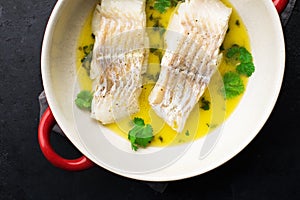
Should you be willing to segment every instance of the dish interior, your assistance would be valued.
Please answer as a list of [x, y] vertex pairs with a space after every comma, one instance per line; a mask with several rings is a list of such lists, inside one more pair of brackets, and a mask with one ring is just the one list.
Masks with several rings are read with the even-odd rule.
[[[154, 112], [148, 102], [148, 97], [159, 75], [161, 58], [164, 52], [164, 48], [163, 39], [165, 30], [172, 15], [175, 11], [175, 7], [170, 8], [164, 13], [159, 12], [153, 8], [153, 3], [146, 3], [147, 26], [147, 30], [150, 41], [150, 47], [148, 63], [148, 69], [144, 76], [142, 93], [139, 99], [140, 105], [140, 111], [137, 113], [113, 124], [106, 125], [106, 127], [126, 140], [129, 132], [132, 127], [131, 122], [135, 117], [144, 119], [146, 124], [151, 124], [154, 130], [154, 138], [151, 142], [150, 146], [157, 147], [161, 147], [171, 145], [175, 145], [186, 142], [190, 142], [196, 139], [203, 137], [221, 124], [227, 119], [237, 106], [244, 94], [239, 95], [234, 98], [228, 99], [215, 96], [219, 95], [223, 95], [220, 88], [213, 88], [214, 85], [223, 86], [217, 83], [219, 76], [224, 76], [224, 73], [234, 71], [234, 65], [224, 56], [218, 70], [219, 75], [215, 75], [210, 86], [206, 90], [195, 107], [186, 123], [185, 129], [179, 134], [170, 127], [159, 117]], [[92, 91], [92, 82], [88, 74], [90, 73], [85, 69], [89, 69], [84, 59], [91, 53], [94, 42], [94, 38], [92, 34], [91, 26], [93, 14], [93, 9], [86, 20], [80, 34], [77, 49], [77, 57], [76, 61], [78, 73], [78, 79], [81, 90]], [[245, 26], [237, 11], [233, 8], [233, 12], [230, 19], [228, 31], [222, 46], [222, 51], [224, 55], [228, 49], [234, 45], [238, 45], [251, 51], [249, 36]], [[247, 85], [248, 77], [244, 76], [240, 76], [245, 86]], [[227, 0], [222, 1], [229, 7], [233, 7]], [[157, 26], [161, 26], [160, 30]]]

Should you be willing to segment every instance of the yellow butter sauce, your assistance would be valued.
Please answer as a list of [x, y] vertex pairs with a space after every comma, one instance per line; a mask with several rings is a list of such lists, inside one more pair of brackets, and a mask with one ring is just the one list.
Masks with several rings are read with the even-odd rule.
[[82, 66], [82, 60], [85, 56], [85, 54], [83, 50], [83, 47], [88, 46], [92, 44], [94, 44], [94, 39], [92, 35], [92, 27], [91, 27], [93, 12], [91, 12], [88, 17], [83, 26], [80, 34], [79, 37], [76, 53], [76, 60], [77, 74], [80, 87], [82, 90], [86, 90], [91, 91], [92, 89], [92, 81], [89, 77], [86, 71]]
[[[129, 118], [113, 124], [105, 126], [127, 140], [128, 132], [132, 127], [131, 121], [134, 117], [138, 117], [144, 119], [145, 123], [152, 125], [155, 136], [150, 146], [163, 146], [177, 144], [194, 140], [203, 137], [227, 119], [237, 106], [243, 95], [224, 101], [224, 98], [219, 98], [211, 92], [218, 93], [217, 89], [212, 89], [214, 84], [214, 78], [212, 78], [212, 86], [205, 91], [199, 102], [191, 113], [187, 121], [183, 133], [178, 133], [172, 129], [160, 118], [155, 114], [148, 102], [148, 97], [154, 85], [154, 79], [157, 79], [160, 71], [160, 60], [163, 54], [161, 50], [154, 51], [150, 50], [148, 61], [148, 70], [144, 78], [144, 83], [139, 100], [140, 104], [140, 111]], [[234, 44], [244, 47], [250, 51], [250, 43], [246, 28], [242, 20], [236, 11], [232, 6], [228, 0], [222, 0], [223, 3], [229, 7], [233, 8], [233, 11], [229, 23], [229, 29], [223, 43], [223, 48], [228, 49]], [[78, 79], [82, 90], [92, 90], [92, 82], [87, 74], [86, 70], [81, 67], [81, 60], [85, 55], [82, 50], [82, 46], [93, 44], [94, 42], [91, 29], [92, 13], [87, 19], [82, 29], [78, 42], [77, 59]], [[159, 27], [167, 28], [169, 20], [176, 8], [171, 8], [162, 14], [152, 8], [148, 3], [146, 7], [147, 21], [147, 27]], [[161, 36], [163, 30], [149, 33], [152, 48], [156, 46], [162, 47], [162, 41]], [[221, 75], [229, 71], [234, 71], [233, 67], [229, 65], [223, 60], [219, 67], [219, 71]], [[209, 110], [205, 110], [201, 108], [202, 105], [201, 100], [208, 101], [212, 104]], [[245, 85], [247, 84], [247, 78], [241, 77]], [[219, 104], [221, 106], [215, 106]]]

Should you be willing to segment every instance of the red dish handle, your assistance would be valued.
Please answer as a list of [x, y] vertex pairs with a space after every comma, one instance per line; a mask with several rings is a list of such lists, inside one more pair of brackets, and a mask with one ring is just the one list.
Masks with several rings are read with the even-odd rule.
[[73, 159], [71, 160], [63, 158], [54, 151], [50, 143], [50, 135], [53, 127], [56, 123], [55, 119], [49, 107], [48, 107], [44, 113], [41, 119], [38, 129], [38, 139], [40, 147], [44, 155], [51, 164], [59, 168], [70, 171], [79, 171], [83, 170], [88, 169], [94, 166], [95, 164], [87, 158], [88, 157], [83, 156], [77, 159]]
[[283, 12], [283, 11], [286, 7], [289, 1], [290, 0], [273, 0], [273, 2], [279, 14], [282, 12]]

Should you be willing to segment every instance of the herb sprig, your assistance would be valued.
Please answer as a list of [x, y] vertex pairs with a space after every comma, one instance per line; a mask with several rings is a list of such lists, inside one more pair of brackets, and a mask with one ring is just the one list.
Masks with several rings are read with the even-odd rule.
[[93, 97], [93, 94], [91, 92], [84, 90], [82, 91], [78, 94], [76, 99], [75, 102], [76, 106], [81, 109], [86, 110], [90, 110], [91, 108], [92, 101]]
[[241, 94], [245, 91], [245, 88], [242, 80], [240, 76], [240, 75], [235, 72], [229, 72], [225, 73], [223, 78], [224, 86], [225, 91], [226, 99], [231, 99]]
[[232, 47], [227, 50], [226, 55], [227, 59], [229, 59], [231, 63], [236, 63], [236, 70], [238, 73], [246, 76], [249, 77], [254, 73], [255, 69], [255, 67], [253, 63], [253, 58], [251, 54], [245, 47], [241, 47], [237, 45], [233, 45]]
[[226, 58], [228, 63], [234, 66], [235, 66], [235, 71], [228, 72], [224, 74], [223, 78], [225, 94], [226, 95], [226, 99], [231, 99], [241, 94], [245, 91], [245, 87], [242, 80], [241, 76], [244, 76], [249, 77], [254, 73], [255, 69], [254, 63], [253, 62], [253, 58], [250, 52], [244, 47], [240, 47], [240, 46], [235, 44], [232, 47], [225, 51]]
[[149, 144], [153, 139], [154, 138], [153, 134], [153, 130], [151, 125], [147, 124], [145, 124], [143, 119], [139, 118], [134, 118], [133, 123], [134, 123], [134, 127], [129, 131], [128, 136], [129, 141], [130, 139], [132, 149], [135, 151], [137, 151], [139, 147], [143, 147], [144, 148], [149, 145]]

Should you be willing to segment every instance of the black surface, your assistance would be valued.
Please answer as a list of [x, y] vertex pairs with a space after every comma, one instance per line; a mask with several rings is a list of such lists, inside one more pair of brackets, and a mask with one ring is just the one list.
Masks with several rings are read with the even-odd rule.
[[[83, 172], [68, 172], [53, 167], [43, 156], [39, 148], [37, 140], [37, 132], [39, 109], [37, 98], [39, 94], [43, 89], [40, 72], [40, 53], [43, 34], [49, 16], [56, 0], [10, 0], [6, 1], [0, 0], [0, 83], [0, 199], [100, 199], [151, 199], [290, 199], [300, 199], [300, 133], [298, 129], [300, 101], [299, 95], [300, 81], [300, 1], [298, 1], [290, 20], [284, 29], [287, 56], [285, 76], [281, 92], [276, 105], [268, 121], [254, 140], [239, 154], [230, 161], [214, 170], [203, 175], [181, 181], [171, 182], [163, 194], [154, 191], [144, 183], [121, 177], [98, 167]], [[55, 134], [52, 138], [54, 145], [58, 152], [70, 158], [80, 155], [65, 138]]]

